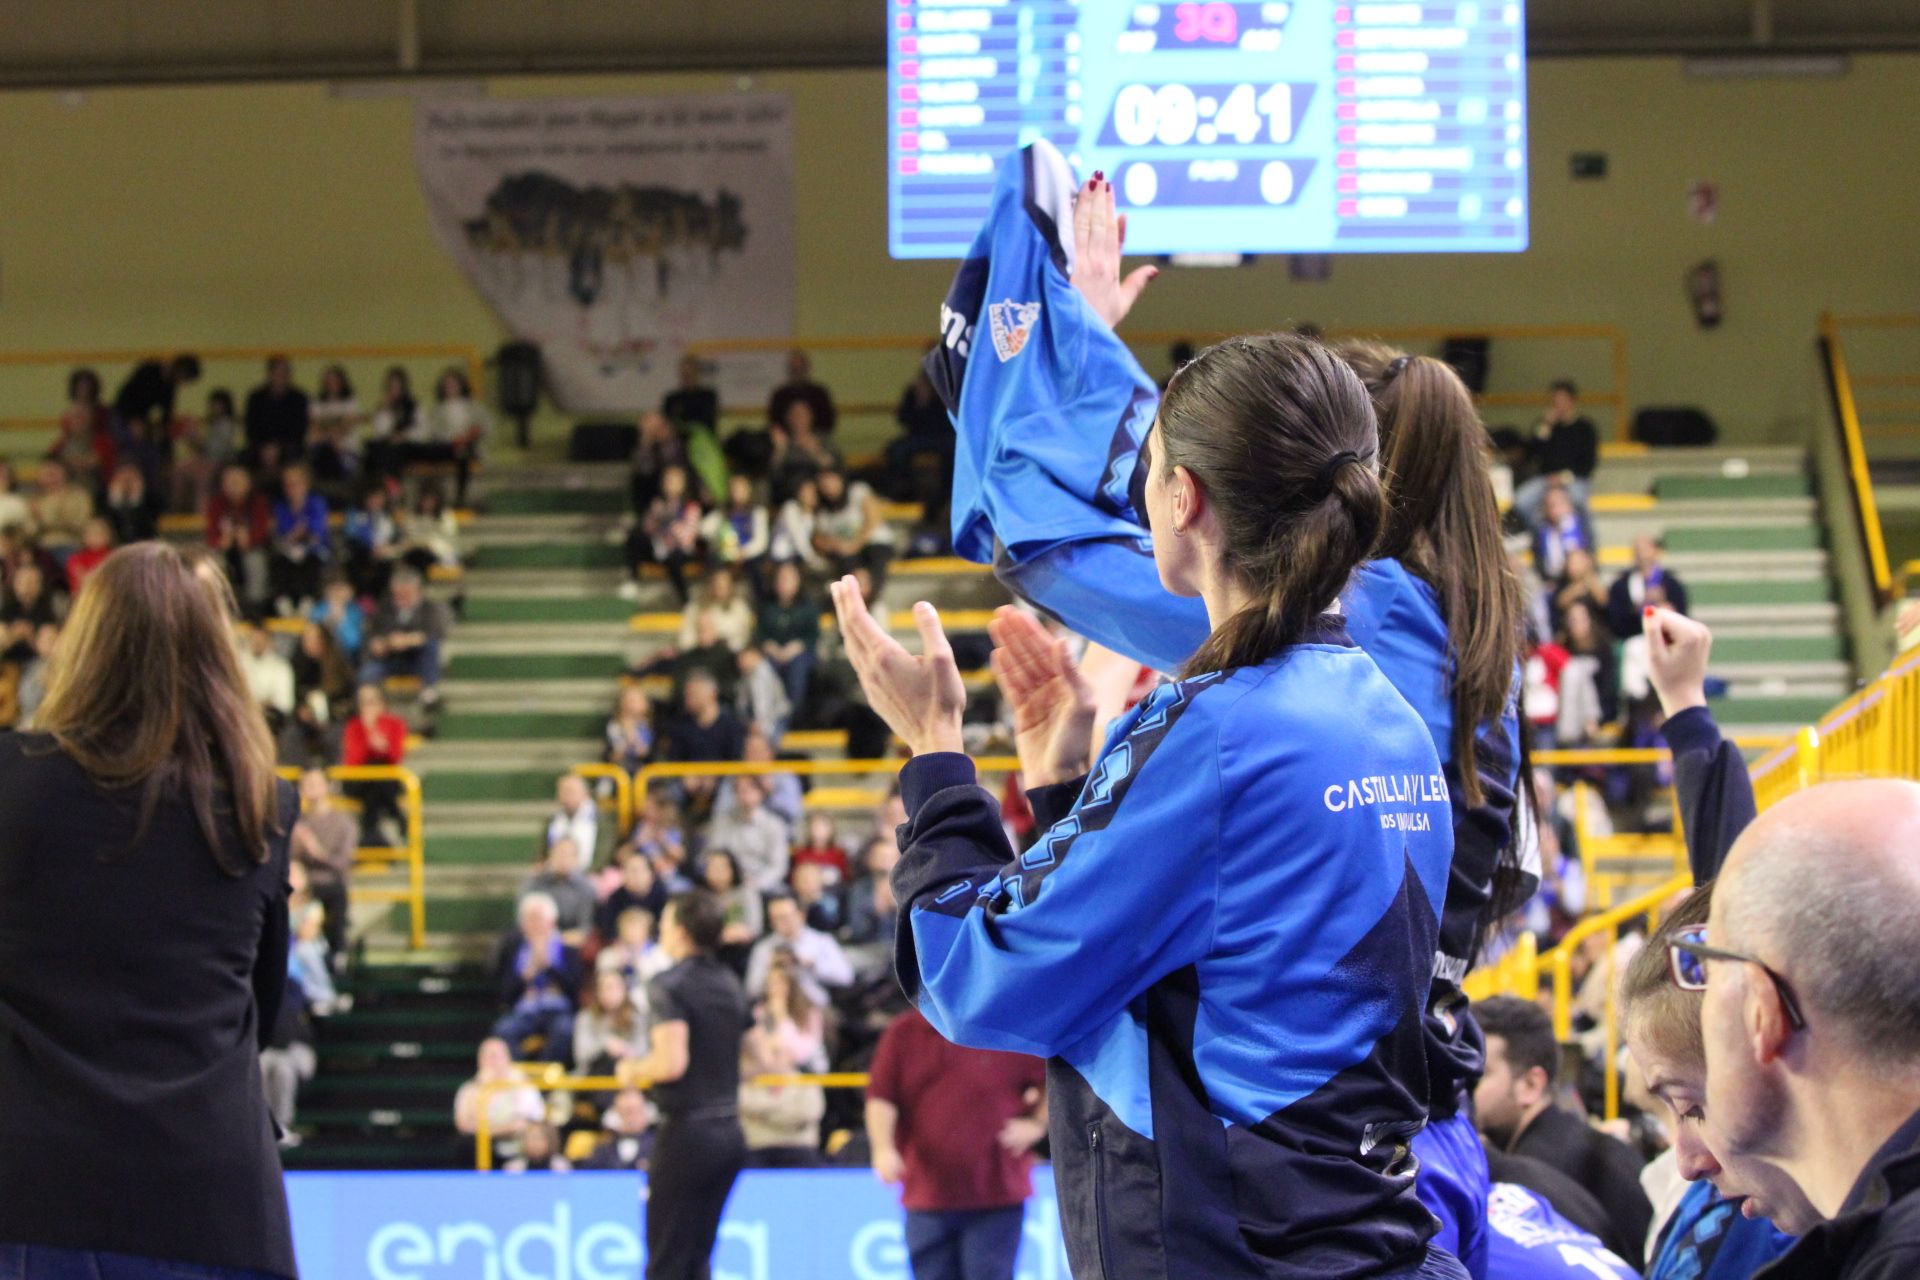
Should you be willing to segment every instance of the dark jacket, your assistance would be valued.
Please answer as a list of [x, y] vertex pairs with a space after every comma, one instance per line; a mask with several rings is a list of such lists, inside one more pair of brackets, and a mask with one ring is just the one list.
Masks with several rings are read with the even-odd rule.
[[1544, 1198], [1556, 1212], [1618, 1253], [1612, 1225], [1600, 1203], [1582, 1186], [1553, 1166], [1529, 1157], [1504, 1153], [1490, 1146], [1486, 1150], [1489, 1174], [1493, 1182], [1518, 1185]]
[[1909, 1280], [1920, 1273], [1920, 1113], [1914, 1115], [1893, 1134], [1865, 1167], [1836, 1217], [1808, 1232], [1788, 1253], [1757, 1274], [1755, 1280]]
[[[1642, 629], [1641, 617], [1646, 601], [1645, 575], [1636, 567], [1623, 573], [1611, 584], [1605, 611], [1605, 623], [1613, 635], [1623, 640], [1640, 633]], [[1675, 574], [1663, 567], [1660, 571], [1660, 584], [1668, 606], [1676, 612], [1685, 615], [1689, 613], [1689, 594], [1682, 580]]]
[[1591, 420], [1582, 415], [1568, 422], [1555, 424], [1545, 440], [1534, 439], [1530, 451], [1540, 474], [1555, 474], [1565, 471], [1580, 479], [1590, 478], [1598, 463], [1598, 432]]
[[[163, 798], [136, 844], [139, 805], [134, 794], [101, 789], [43, 734], [0, 735], [0, 1100], [0, 1241], [122, 1253], [192, 1264], [297, 1275], [275, 1131], [262, 1090], [257, 1056], [274, 1028], [288, 973], [287, 833], [273, 837], [268, 861], [236, 879], [221, 871], [187, 804], [172, 795]], [[290, 784], [278, 786], [279, 814], [298, 811]]]
[[1591, 1194], [1604, 1209], [1612, 1230], [1602, 1238], [1609, 1248], [1639, 1268], [1652, 1217], [1652, 1207], [1639, 1181], [1641, 1162], [1628, 1146], [1588, 1125], [1581, 1117], [1551, 1106], [1527, 1125], [1510, 1147], [1511, 1153], [1536, 1159], [1561, 1171]]
[[1707, 708], [1689, 708], [1666, 720], [1661, 731], [1672, 751], [1676, 801], [1680, 808], [1694, 883], [1703, 884], [1714, 879], [1737, 838], [1758, 814], [1749, 771], [1739, 749], [1725, 740]]

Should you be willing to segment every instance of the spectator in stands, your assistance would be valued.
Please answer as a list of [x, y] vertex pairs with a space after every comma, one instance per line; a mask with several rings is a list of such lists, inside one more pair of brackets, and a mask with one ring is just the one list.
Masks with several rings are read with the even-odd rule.
[[[476, 1075], [459, 1089], [454, 1100], [455, 1129], [463, 1135], [477, 1135], [483, 1106], [487, 1116], [496, 1161], [518, 1152], [519, 1138], [528, 1127], [541, 1122], [546, 1112], [541, 1092], [528, 1083], [514, 1063], [510, 1043], [497, 1036], [491, 1036], [478, 1047]], [[486, 1085], [510, 1086], [486, 1091]]]
[[65, 567], [68, 595], [77, 596], [86, 579], [102, 564], [115, 548], [115, 539], [111, 524], [103, 518], [95, 517], [88, 520], [83, 529], [81, 546], [68, 559]]
[[86, 522], [94, 516], [94, 502], [88, 491], [70, 480], [67, 467], [57, 460], [50, 459], [41, 463], [37, 475], [36, 492], [28, 499], [29, 517], [27, 532], [37, 540], [42, 548], [60, 564], [81, 542]]
[[290, 903], [292, 907], [291, 932], [290, 978], [299, 985], [305, 996], [309, 1012], [318, 1017], [328, 1016], [338, 1007], [339, 997], [333, 978], [332, 953], [325, 936], [327, 913], [325, 907], [314, 895], [306, 866], [296, 859], [289, 864]]
[[435, 568], [458, 568], [461, 562], [458, 517], [447, 507], [440, 485], [429, 482], [421, 486], [418, 496], [412, 507], [399, 513], [397, 551], [400, 559], [425, 577]]
[[203, 510], [224, 468], [240, 453], [243, 431], [237, 417], [232, 393], [223, 387], [209, 392], [204, 415], [201, 419], [180, 418], [179, 447], [166, 493], [172, 510]]
[[722, 938], [723, 954], [740, 960], [739, 968], [743, 970], [748, 949], [763, 933], [765, 925], [762, 894], [743, 883], [739, 863], [727, 849], [710, 845], [702, 856], [700, 864], [700, 886], [712, 894], [721, 907], [724, 920]]
[[738, 682], [737, 704], [749, 727], [749, 746], [758, 738], [770, 742], [778, 741], [784, 734], [793, 709], [778, 674], [759, 649], [747, 648], [737, 655]]
[[1536, 474], [1515, 490], [1514, 508], [1531, 525], [1540, 515], [1543, 497], [1551, 485], [1559, 484], [1568, 489], [1574, 505], [1584, 513], [1590, 498], [1590, 479], [1598, 460], [1598, 433], [1593, 423], [1579, 411], [1576, 384], [1563, 378], [1551, 384], [1549, 409], [1534, 426], [1526, 451]]
[[651, 1153], [653, 1138], [651, 1130], [649, 1108], [644, 1095], [639, 1089], [627, 1088], [617, 1093], [612, 1107], [603, 1118], [600, 1139], [594, 1150], [578, 1167], [584, 1170], [609, 1170], [646, 1171]]
[[[923, 366], [903, 392], [894, 417], [902, 433], [887, 445], [885, 456], [889, 498], [900, 502], [921, 501], [931, 507], [943, 507], [952, 486], [951, 479], [956, 449], [956, 434], [945, 405], [941, 400]], [[936, 470], [932, 483], [922, 487], [915, 470], [920, 459], [932, 459]]]
[[521, 899], [541, 895], [554, 904], [558, 929], [567, 946], [582, 947], [593, 924], [597, 901], [592, 884], [582, 870], [585, 857], [579, 845], [570, 837], [563, 836], [549, 845], [540, 864], [521, 887]]
[[1543, 746], [1553, 745], [1562, 711], [1561, 680], [1570, 657], [1564, 647], [1550, 639], [1537, 639], [1529, 645], [1523, 665], [1522, 711], [1535, 741]]
[[804, 911], [792, 894], [783, 889], [767, 894], [766, 917], [771, 931], [753, 947], [746, 976], [748, 994], [758, 999], [766, 994], [768, 975], [778, 956], [791, 957], [795, 979], [808, 997], [823, 1006], [830, 1002], [830, 992], [849, 986], [854, 980], [853, 968], [835, 938], [808, 926]]
[[438, 706], [442, 643], [449, 629], [445, 607], [424, 597], [422, 577], [411, 569], [399, 569], [393, 574], [387, 600], [377, 608], [370, 623], [365, 648], [366, 658], [359, 676], [363, 683], [378, 683], [395, 674], [413, 675], [421, 681], [420, 704], [430, 709]]
[[618, 884], [599, 905], [596, 914], [596, 931], [603, 942], [611, 945], [616, 938], [620, 919], [629, 910], [640, 909], [656, 920], [665, 906], [668, 892], [657, 876], [649, 859], [641, 853], [626, 852], [620, 858]]
[[[404, 763], [408, 730], [405, 720], [389, 711], [384, 692], [378, 683], [363, 683], [356, 692], [356, 715], [344, 727], [342, 741], [342, 764], [351, 767], [378, 765], [398, 766]], [[404, 846], [404, 823], [400, 805], [403, 788], [398, 781], [370, 780], [347, 783], [347, 791], [362, 804], [362, 843], [372, 846], [400, 847]]]
[[[798, 778], [791, 772], [783, 771], [756, 775], [765, 792], [764, 807], [782, 821], [790, 834], [800, 821], [805, 802], [805, 793]], [[777, 758], [773, 739], [758, 725], [748, 724], [742, 756], [744, 762], [771, 765]], [[736, 802], [733, 779], [721, 779], [715, 798], [715, 808], [722, 812], [731, 810]]]
[[780, 423], [787, 420], [789, 406], [797, 401], [808, 405], [814, 427], [822, 433], [831, 433], [837, 424], [837, 414], [831, 394], [825, 386], [813, 380], [810, 358], [804, 350], [794, 349], [788, 356], [785, 382], [770, 395], [767, 416], [770, 422]]
[[1653, 1212], [1639, 1181], [1641, 1162], [1626, 1145], [1588, 1125], [1579, 1117], [1554, 1105], [1553, 1090], [1560, 1054], [1548, 1013], [1534, 1003], [1509, 996], [1475, 1002], [1475, 1012], [1486, 1038], [1486, 1068], [1474, 1095], [1477, 1122], [1489, 1144], [1503, 1151], [1539, 1159], [1569, 1175], [1600, 1202], [1613, 1229], [1604, 1243], [1638, 1268]]
[[882, 513], [879, 501], [865, 481], [848, 483], [843, 473], [829, 469], [818, 476], [820, 510], [815, 520], [814, 547], [827, 560], [830, 574], [837, 577], [863, 568], [871, 575], [875, 595], [884, 589], [888, 569], [894, 553], [894, 531]]
[[322, 483], [337, 485], [349, 480], [359, 468], [359, 434], [365, 415], [356, 397], [350, 380], [343, 366], [334, 363], [324, 369], [310, 405], [311, 440], [309, 454], [312, 467]]
[[1560, 676], [1560, 711], [1556, 733], [1562, 746], [1590, 745], [1598, 740], [1601, 725], [1614, 723], [1619, 716], [1619, 666], [1612, 638], [1596, 620], [1598, 612], [1583, 598], [1567, 606], [1559, 642], [1570, 658]]
[[852, 944], [884, 943], [890, 946], [894, 936], [894, 924], [890, 907], [883, 909], [881, 903], [892, 903], [890, 888], [892, 870], [900, 857], [897, 837], [892, 830], [876, 830], [865, 842], [859, 857], [860, 872], [848, 890], [848, 926], [845, 939]]
[[795, 718], [803, 716], [817, 653], [820, 630], [820, 603], [803, 595], [803, 581], [799, 564], [789, 559], [778, 564], [773, 572], [772, 593], [759, 607], [753, 641], [779, 676]]
[[808, 984], [798, 980], [798, 963], [789, 953], [777, 953], [766, 975], [766, 991], [754, 1008], [755, 1028], [749, 1037], [760, 1040], [767, 1071], [818, 1073], [828, 1069], [826, 1008], [809, 993]]
[[347, 953], [349, 893], [359, 829], [354, 819], [335, 805], [326, 771], [315, 764], [302, 769], [298, 783], [301, 811], [290, 836], [290, 856], [304, 867], [311, 893], [325, 910], [327, 938], [332, 955], [343, 959]]
[[357, 661], [364, 641], [366, 622], [365, 614], [355, 594], [353, 585], [346, 575], [336, 569], [329, 572], [322, 580], [321, 598], [309, 612], [310, 620], [320, 625], [332, 636], [342, 657], [351, 663]]
[[686, 860], [686, 840], [679, 808], [667, 783], [650, 786], [642, 801], [641, 814], [623, 848], [644, 857], [652, 864], [656, 877], [670, 894], [689, 887], [680, 871]]
[[682, 429], [698, 426], [710, 431], [716, 430], [719, 420], [720, 406], [717, 391], [705, 382], [703, 364], [697, 355], [689, 353], [681, 357], [678, 366], [678, 386], [664, 397], [661, 407], [663, 416]]
[[4, 602], [0, 602], [0, 625], [5, 631], [5, 648], [0, 657], [9, 662], [26, 662], [33, 658], [38, 635], [44, 630], [56, 628], [58, 623], [55, 599], [46, 588], [44, 573], [36, 562], [26, 560], [15, 568], [7, 587]]
[[627, 536], [628, 579], [619, 590], [624, 599], [639, 599], [641, 568], [647, 563], [661, 564], [681, 605], [687, 602], [686, 566], [699, 550], [700, 505], [691, 490], [688, 469], [681, 465], [669, 465], [660, 472], [658, 491]]
[[[719, 682], [707, 671], [695, 670], [688, 673], [681, 692], [683, 711], [666, 725], [662, 738], [662, 760], [669, 762], [738, 762], [743, 756], [746, 730], [737, 717], [722, 705]], [[696, 804], [713, 796], [716, 781], [709, 776], [681, 779], [683, 792]]]
[[272, 633], [258, 625], [242, 624], [241, 667], [251, 694], [264, 715], [270, 731], [277, 736], [287, 725], [293, 713], [295, 687], [291, 663], [277, 650]]
[[[318, 1059], [314, 1048], [309, 993], [305, 990], [294, 955], [290, 947], [288, 983], [259, 1056], [261, 1082], [268, 1108], [282, 1133], [278, 1141], [282, 1147], [298, 1146], [301, 1138], [293, 1132], [300, 1086], [314, 1078]], [[297, 920], [299, 908], [291, 908]], [[317, 912], [318, 904], [308, 903]], [[290, 867], [292, 877], [299, 874]]]
[[1551, 613], [1554, 630], [1564, 629], [1567, 611], [1576, 603], [1586, 605], [1595, 620], [1604, 620], [1608, 603], [1608, 591], [1599, 573], [1595, 555], [1585, 547], [1567, 548], [1562, 572], [1555, 585]]
[[737, 1099], [743, 1136], [747, 1150], [745, 1167], [763, 1169], [800, 1169], [821, 1167], [826, 1163], [820, 1152], [820, 1126], [826, 1110], [825, 1090], [812, 1083], [761, 1084], [759, 1076], [791, 1074], [794, 1068], [784, 1060], [780, 1047], [757, 1034], [757, 1028], [742, 1039], [740, 1068], [742, 1077]]
[[819, 862], [794, 862], [789, 871], [788, 886], [803, 912], [807, 928], [829, 935], [837, 935], [846, 922], [843, 898], [826, 883], [826, 871]]
[[660, 493], [664, 473], [669, 466], [688, 470], [688, 456], [682, 437], [669, 413], [645, 412], [638, 420], [636, 447], [631, 459], [630, 494], [633, 511], [636, 517], [644, 517]]
[[492, 1034], [517, 1047], [536, 1036], [543, 1039], [538, 1051], [543, 1061], [565, 1063], [571, 1050], [574, 1013], [584, 980], [584, 970], [579, 952], [560, 935], [559, 908], [551, 896], [536, 892], [522, 895], [518, 908], [518, 926], [500, 945], [498, 967], [501, 997], [506, 1010], [494, 1025]]
[[116, 392], [113, 405], [114, 414], [129, 433], [138, 436], [146, 427], [165, 433], [176, 419], [176, 404], [179, 388], [198, 380], [202, 371], [199, 359], [191, 353], [180, 353], [164, 363], [157, 359], [143, 360], [133, 368]]
[[292, 363], [285, 355], [273, 355], [266, 362], [266, 381], [249, 393], [245, 411], [245, 434], [248, 456], [256, 467], [269, 472], [277, 472], [281, 465], [304, 459], [310, 427], [310, 403], [306, 393], [294, 385]]
[[770, 494], [774, 501], [781, 501], [792, 495], [803, 481], [817, 477], [822, 471], [838, 468], [843, 464], [839, 454], [818, 429], [812, 410], [805, 401], [794, 401], [787, 406], [784, 418], [774, 421], [769, 429], [770, 453], [767, 469]]
[[503, 1172], [515, 1174], [533, 1172], [566, 1173], [572, 1171], [572, 1163], [558, 1150], [556, 1136], [551, 1126], [543, 1122], [529, 1125], [522, 1134], [520, 1153], [504, 1161], [501, 1166]]
[[748, 775], [734, 780], [732, 807], [717, 811], [708, 831], [709, 841], [730, 851], [739, 863], [746, 885], [762, 893], [774, 893], [783, 887], [789, 863], [789, 833], [785, 822], [765, 808], [766, 788], [760, 777]]
[[243, 605], [256, 610], [270, 597], [268, 551], [272, 536], [272, 511], [265, 496], [255, 490], [251, 474], [245, 466], [235, 463], [221, 471], [219, 491], [209, 500], [206, 509], [206, 543], [221, 557], [229, 581]]
[[30, 513], [26, 498], [17, 491], [17, 476], [11, 460], [0, 458], [0, 530], [25, 528], [30, 523]]
[[702, 613], [710, 615], [716, 634], [735, 654], [750, 646], [755, 620], [753, 607], [740, 587], [735, 573], [730, 568], [716, 567], [709, 572], [699, 592], [683, 609], [679, 641], [681, 649], [690, 649], [704, 642], [699, 639], [698, 626]]
[[389, 509], [390, 495], [384, 484], [373, 484], [364, 490], [357, 506], [346, 514], [342, 531], [342, 540], [345, 546], [347, 572], [355, 592], [377, 599], [387, 591], [394, 564], [401, 552], [400, 527]]
[[717, 615], [700, 607], [694, 611], [694, 632], [690, 646], [671, 649], [662, 654], [646, 671], [650, 672], [664, 666], [673, 679], [674, 698], [683, 699], [686, 682], [696, 672], [707, 674], [717, 683], [722, 700], [730, 706], [737, 704], [741, 674], [738, 651], [722, 635]]
[[404, 448], [411, 442], [418, 420], [418, 405], [411, 390], [410, 377], [404, 366], [389, 367], [383, 376], [380, 399], [368, 420], [365, 434], [363, 471], [370, 483], [381, 484], [400, 473]]
[[1817, 1277], [1890, 1279], [1910, 1275], [1920, 1254], [1920, 1012], [1920, 946], [1915, 945], [1914, 921], [1920, 920], [1920, 883], [1912, 852], [1920, 846], [1920, 785], [1903, 779], [1828, 782], [1786, 797], [1761, 814], [1738, 838], [1717, 881], [1705, 934], [1676, 938], [1676, 978], [1689, 987], [1704, 988], [1701, 1016], [1706, 1058], [1705, 1139], [1715, 1155], [1799, 1187], [1826, 1223], [1814, 1228], [1767, 1273], [1788, 1280]]
[[1618, 577], [1611, 586], [1605, 606], [1607, 628], [1617, 637], [1630, 637], [1640, 632], [1643, 610], [1649, 606], [1668, 608], [1683, 615], [1689, 613], [1689, 598], [1684, 582], [1663, 565], [1663, 543], [1652, 535], [1642, 534], [1634, 540], [1634, 565]]
[[270, 567], [270, 579], [278, 611], [284, 616], [305, 611], [319, 595], [322, 574], [332, 555], [330, 513], [325, 500], [313, 490], [310, 473], [304, 463], [286, 466], [281, 473], [282, 497], [274, 504]]
[[68, 379], [68, 404], [58, 419], [56, 440], [46, 455], [48, 459], [61, 461], [73, 474], [91, 477], [115, 465], [117, 452], [110, 416], [102, 400], [102, 389], [97, 373], [89, 367], [72, 370]]
[[829, 571], [830, 566], [826, 558], [814, 546], [814, 536], [819, 514], [819, 495], [817, 482], [811, 478], [797, 485], [792, 495], [780, 505], [773, 530], [772, 554], [777, 563], [796, 562], [803, 570], [822, 575]]
[[303, 629], [291, 660], [295, 700], [292, 724], [282, 743], [282, 759], [334, 758], [338, 754], [335, 739], [340, 725], [351, 712], [355, 687], [353, 667], [340, 650], [332, 634], [319, 623], [309, 622]]
[[605, 731], [606, 744], [602, 759], [632, 773], [645, 765], [652, 755], [655, 743], [655, 734], [652, 722], [652, 704], [643, 687], [635, 681], [621, 686], [613, 715], [608, 720]]
[[644, 1052], [647, 1028], [633, 999], [628, 984], [617, 969], [599, 969], [596, 973], [590, 1000], [575, 1021], [573, 1031], [573, 1063], [579, 1073], [596, 1076], [613, 1074], [620, 1063], [637, 1052]]
[[766, 559], [771, 545], [770, 517], [766, 506], [756, 501], [752, 478], [736, 472], [728, 477], [726, 500], [703, 519], [700, 532], [711, 564], [728, 567], [746, 575], [749, 582], [763, 585]]
[[119, 465], [113, 472], [106, 488], [103, 514], [112, 527], [116, 546], [146, 540], [156, 536], [159, 512], [157, 504], [151, 497], [145, 473], [136, 465], [130, 462]]
[[638, 906], [628, 906], [619, 913], [613, 932], [605, 935], [606, 942], [595, 958], [597, 972], [619, 974], [644, 1008], [646, 983], [672, 965], [672, 961], [654, 939], [655, 922], [660, 916]]
[[1565, 486], [1552, 485], [1547, 488], [1533, 532], [1534, 566], [1540, 576], [1546, 581], [1558, 581], [1565, 572], [1570, 552], [1577, 548], [1593, 553], [1597, 548], [1589, 521], [1583, 512], [1576, 508]]
[[820, 866], [824, 885], [837, 886], [848, 881], [850, 874], [847, 852], [840, 842], [836, 822], [831, 814], [817, 811], [806, 817], [804, 842], [792, 850], [790, 861], [795, 869], [805, 865]]
[[958, 1047], [941, 1036], [917, 1010], [909, 1008], [890, 1022], [875, 1051], [864, 1116], [874, 1170], [883, 1183], [902, 1186], [906, 1245], [916, 1280], [1012, 1280], [1023, 1224], [1025, 1202], [1031, 1195], [1032, 1150], [1046, 1134], [1045, 1065], [1038, 1058]]
[[407, 460], [423, 462], [451, 462], [455, 470], [455, 506], [465, 506], [473, 465], [480, 457], [485, 439], [491, 429], [491, 419], [486, 407], [474, 398], [467, 373], [458, 366], [449, 366], [439, 376], [435, 384], [436, 400], [415, 433], [417, 440], [407, 449]]
[[599, 840], [599, 809], [584, 778], [569, 772], [556, 782], [556, 806], [545, 828], [543, 847], [549, 850], [561, 840], [572, 839], [582, 862], [590, 864], [597, 852]]

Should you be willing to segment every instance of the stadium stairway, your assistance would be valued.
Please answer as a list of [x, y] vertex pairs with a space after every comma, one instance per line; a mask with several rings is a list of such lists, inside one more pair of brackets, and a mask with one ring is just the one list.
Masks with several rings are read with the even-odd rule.
[[1805, 452], [1791, 447], [1679, 449], [1617, 454], [1610, 452], [1594, 476], [1593, 516], [1608, 581], [1630, 562], [1632, 539], [1647, 532], [1664, 538], [1667, 565], [1687, 584], [1693, 613], [1714, 628], [1715, 640], [1710, 674], [1726, 681], [1726, 693], [1712, 703], [1716, 718], [1739, 734], [1784, 734], [1818, 718], [1854, 688], [1853, 675]]

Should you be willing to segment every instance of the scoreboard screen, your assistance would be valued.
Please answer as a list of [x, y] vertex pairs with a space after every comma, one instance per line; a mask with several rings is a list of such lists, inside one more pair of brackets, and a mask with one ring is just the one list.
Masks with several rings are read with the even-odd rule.
[[1103, 169], [1129, 222], [1128, 250], [1143, 254], [1512, 251], [1526, 248], [1528, 232], [1523, 4], [1486, 0], [1125, 3], [1114, 0], [889, 0], [889, 247], [896, 258], [960, 258], [985, 216], [997, 163], [1013, 149], [1044, 137], [1066, 155], [1081, 179]]

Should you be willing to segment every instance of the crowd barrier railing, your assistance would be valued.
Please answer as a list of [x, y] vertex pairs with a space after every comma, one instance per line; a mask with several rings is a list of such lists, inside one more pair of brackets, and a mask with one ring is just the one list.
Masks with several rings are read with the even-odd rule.
[[[602, 809], [611, 808], [617, 819], [617, 829], [622, 839], [633, 825], [637, 812], [634, 801], [634, 786], [633, 775], [620, 765], [603, 762], [575, 764], [566, 771], [590, 781], [604, 780], [612, 784], [614, 794], [610, 797], [596, 795], [596, 801]], [[587, 856], [591, 856], [592, 851], [586, 851]]]
[[[629, 1088], [646, 1088], [653, 1082], [637, 1075], [593, 1076], [568, 1076], [558, 1067], [522, 1065], [520, 1079], [480, 1082], [475, 1133], [475, 1170], [481, 1172], [492, 1171], [494, 1155], [494, 1137], [489, 1104], [494, 1096], [506, 1090], [533, 1087], [544, 1096], [557, 1092], [609, 1092]], [[768, 1087], [811, 1085], [836, 1089], [868, 1087], [869, 1077], [866, 1073], [786, 1073], [756, 1075], [747, 1082]]]
[[[406, 875], [405, 887], [352, 886], [351, 900], [378, 903], [405, 903], [408, 909], [410, 946], [417, 951], [425, 944], [425, 891], [422, 789], [419, 777], [407, 768], [389, 765], [335, 766], [325, 770], [329, 779], [336, 782], [397, 782], [402, 790], [404, 843], [401, 847], [366, 846], [355, 850], [355, 865], [389, 871], [396, 862], [403, 865]], [[281, 777], [296, 781], [301, 770], [289, 766], [278, 770]], [[357, 808], [357, 802], [345, 797], [342, 807]]]

